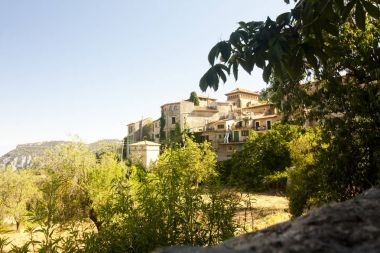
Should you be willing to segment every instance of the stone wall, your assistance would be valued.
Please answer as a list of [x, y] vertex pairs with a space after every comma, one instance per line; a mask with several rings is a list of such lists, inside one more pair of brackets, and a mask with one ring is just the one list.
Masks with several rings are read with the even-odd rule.
[[235, 252], [246, 253], [262, 253], [279, 252], [283, 253], [312, 252], [369, 252], [371, 253], [380, 252], [380, 187], [375, 187], [351, 200], [340, 203], [331, 203], [313, 211], [306, 215], [291, 221], [275, 225], [266, 229], [250, 233], [228, 240], [220, 245], [213, 248], [173, 247], [159, 250], [160, 253], [231, 253]]

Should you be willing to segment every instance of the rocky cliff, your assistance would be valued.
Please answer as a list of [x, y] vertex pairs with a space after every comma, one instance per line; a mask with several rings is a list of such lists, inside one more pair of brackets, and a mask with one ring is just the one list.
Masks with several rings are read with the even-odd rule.
[[157, 252], [164, 253], [232, 253], [236, 252], [245, 253], [264, 253], [279, 252], [283, 253], [312, 252], [367, 252], [371, 253], [380, 252], [380, 187], [373, 188], [353, 199], [342, 203], [334, 203], [326, 205], [292, 221], [287, 222], [272, 226], [266, 229], [243, 235], [239, 237], [231, 239], [214, 248], [173, 247], [160, 250]]
[[[42, 142], [26, 144], [18, 145], [15, 149], [0, 157], [0, 168], [10, 165], [13, 170], [30, 167], [34, 158], [43, 155], [47, 150], [52, 149], [64, 144], [69, 143], [64, 141], [49, 141], [47, 142]], [[95, 153], [101, 153], [111, 151], [115, 152], [120, 153], [121, 147], [121, 141], [117, 140], [101, 140], [93, 143], [88, 144], [91, 151]]]

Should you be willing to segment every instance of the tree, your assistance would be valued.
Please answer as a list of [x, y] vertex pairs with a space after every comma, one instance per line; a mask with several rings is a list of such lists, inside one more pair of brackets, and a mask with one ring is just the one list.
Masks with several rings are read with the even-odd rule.
[[[85, 218], [90, 218], [100, 230], [103, 220], [107, 218], [107, 214], [101, 208], [107, 204], [109, 196], [113, 194], [113, 181], [121, 177], [125, 176], [125, 168], [123, 164], [119, 162], [116, 155], [111, 153], [106, 153], [97, 158], [95, 154], [91, 152], [85, 144], [79, 143], [69, 143], [49, 152], [44, 156], [40, 157], [35, 164], [36, 169], [40, 171], [44, 176], [45, 180], [41, 185], [41, 191], [45, 193], [46, 200], [41, 200], [35, 208], [36, 212], [36, 216], [40, 216], [40, 220], [50, 219], [49, 217], [38, 214], [45, 210], [49, 210], [45, 203], [49, 203], [49, 198], [53, 198], [55, 207], [56, 216], [59, 223], [64, 224], [71, 221], [76, 221]], [[50, 189], [54, 189], [54, 192], [49, 192]]]
[[[301, 127], [291, 125], [275, 124], [272, 129], [262, 134], [258, 134], [253, 131], [245, 143], [242, 150], [234, 153], [230, 161], [224, 164], [230, 168], [223, 167], [221, 168], [225, 173], [229, 173], [229, 175], [222, 174], [222, 178], [228, 178], [226, 181], [232, 185], [248, 189], [261, 190], [266, 187], [265, 182], [272, 178], [280, 173], [285, 173], [287, 167], [291, 166], [291, 160], [289, 147], [289, 143], [297, 136], [301, 134]], [[285, 183], [281, 184], [282, 190], [284, 190], [286, 183], [286, 174], [285, 176]]]
[[[200, 88], [204, 91], [209, 87], [218, 90], [219, 78], [226, 82], [226, 74], [230, 74], [231, 69], [236, 80], [238, 77], [238, 67], [240, 66], [250, 74], [255, 66], [263, 70], [263, 78], [267, 83], [272, 76], [283, 85], [288, 85], [288, 92], [291, 92], [292, 85], [296, 85], [308, 75], [320, 76], [320, 69], [324, 70], [331, 61], [331, 57], [344, 56], [345, 52], [332, 50], [338, 45], [330, 43], [333, 39], [337, 42], [342, 35], [342, 28], [348, 22], [354, 31], [363, 31], [376, 22], [380, 14], [377, 0], [348, 1], [336, 0], [321, 1], [305, 0], [297, 1], [297, 5], [291, 11], [279, 15], [275, 21], [269, 18], [265, 21], [240, 22], [237, 30], [231, 34], [229, 40], [219, 42], [211, 50], [208, 57], [211, 67], [200, 80]], [[371, 57], [366, 59], [367, 71], [378, 76], [379, 66], [379, 45], [372, 42], [373, 49], [367, 52]], [[220, 55], [221, 63], [215, 64], [215, 59]], [[375, 35], [374, 42], [378, 41]]]
[[215, 154], [208, 143], [198, 144], [187, 137], [184, 147], [167, 148], [160, 157], [156, 165], [152, 170], [148, 171], [138, 167], [132, 167], [128, 177], [120, 179], [115, 183], [116, 192], [113, 196], [116, 201], [109, 210], [112, 216], [99, 233], [94, 236], [98, 244], [97, 248], [91, 250], [98, 252], [150, 252], [157, 247], [173, 245], [213, 245], [232, 236], [235, 230], [233, 219], [237, 204], [232, 194], [226, 191], [221, 191], [218, 186], [215, 168]]
[[99, 161], [95, 167], [88, 172], [87, 179], [83, 186], [90, 200], [89, 213], [89, 218], [93, 221], [96, 226], [98, 230], [100, 230], [104, 221], [108, 219], [110, 215], [108, 213], [107, 206], [112, 205], [112, 195], [115, 194], [114, 185], [115, 181], [126, 176], [126, 168], [125, 164], [119, 162], [116, 156], [112, 154], [107, 154]]
[[166, 122], [164, 111], [165, 110], [161, 109], [160, 126], [160, 141], [165, 141], [166, 139], [166, 134], [165, 130]]
[[25, 220], [28, 210], [28, 205], [36, 198], [37, 194], [37, 189], [35, 184], [36, 178], [30, 170], [22, 170], [12, 171], [10, 167], [0, 170], [0, 200], [2, 216], [12, 217], [16, 223], [16, 228], [18, 232], [20, 227], [21, 222]]
[[[328, 0], [324, 1], [300, 0], [290, 12], [283, 13], [274, 20], [269, 18], [265, 21], [240, 22], [238, 29], [231, 34], [228, 40], [217, 43], [211, 50], [208, 57], [211, 67], [200, 80], [200, 86], [203, 91], [209, 88], [218, 89], [219, 79], [225, 82], [231, 72], [237, 80], [239, 67], [250, 73], [256, 67], [263, 69], [263, 81], [270, 82], [272, 93], [271, 99], [283, 113], [285, 121], [291, 121], [300, 123], [317, 122], [321, 127], [321, 138], [319, 147], [327, 144], [327, 148], [320, 148], [315, 155], [315, 166], [319, 167], [320, 172], [315, 180], [321, 183], [317, 191], [323, 192], [324, 200], [345, 200], [380, 182], [380, 89], [379, 85], [380, 75], [380, 19], [379, 0]], [[220, 56], [221, 62], [214, 62]]]
[[200, 103], [199, 98], [196, 92], [194, 91], [192, 92], [191, 92], [190, 96], [189, 101], [193, 102], [195, 106], [199, 106]]

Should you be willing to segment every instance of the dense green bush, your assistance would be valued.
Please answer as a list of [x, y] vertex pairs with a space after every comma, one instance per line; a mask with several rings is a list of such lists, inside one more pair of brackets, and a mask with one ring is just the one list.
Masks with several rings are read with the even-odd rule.
[[291, 160], [289, 146], [289, 142], [294, 138], [302, 133], [303, 129], [297, 126], [281, 124], [275, 124], [273, 129], [261, 134], [257, 134], [256, 132], [252, 132], [241, 151], [235, 152], [231, 160], [219, 163], [218, 169], [221, 175], [222, 180], [233, 186], [241, 187], [250, 190], [259, 190], [268, 189], [272, 183], [275, 188], [281, 190], [285, 190], [286, 182], [285, 169], [291, 165]]
[[263, 178], [262, 184], [264, 189], [267, 190], [284, 191], [282, 190], [286, 189], [288, 176], [288, 171], [286, 170], [284, 171], [279, 171], [272, 174], [268, 175]]
[[177, 245], [213, 245], [232, 236], [236, 228], [232, 218], [236, 210], [236, 203], [231, 193], [221, 190], [217, 180], [215, 156], [208, 143], [198, 144], [187, 138], [184, 147], [169, 148], [164, 151], [155, 167], [145, 173], [141, 173], [142, 168], [132, 167], [129, 178], [120, 179], [115, 186], [116, 192], [114, 196], [115, 204], [109, 207], [109, 211], [112, 215], [112, 219], [104, 223], [99, 233], [90, 238], [91, 243], [87, 243], [88, 247], [94, 247], [99, 252], [148, 252], [160, 246]]
[[320, 147], [320, 133], [317, 129], [309, 128], [305, 133], [292, 141], [290, 145], [292, 165], [288, 170], [288, 174], [287, 195], [289, 199], [289, 207], [290, 213], [294, 216], [298, 216], [302, 214], [304, 210], [309, 208], [315, 203], [316, 199], [317, 189], [320, 188], [320, 175], [316, 165], [316, 159], [317, 151]]

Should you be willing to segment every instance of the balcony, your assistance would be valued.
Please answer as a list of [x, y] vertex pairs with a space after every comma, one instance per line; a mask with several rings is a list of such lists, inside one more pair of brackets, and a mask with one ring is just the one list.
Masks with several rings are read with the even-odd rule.
[[265, 126], [257, 126], [253, 128], [257, 131], [266, 131], [267, 129], [267, 127]]

